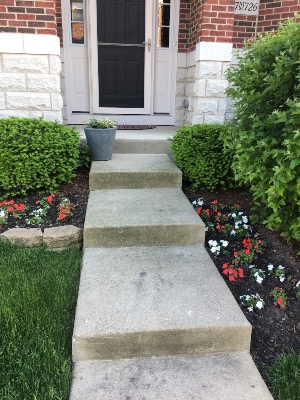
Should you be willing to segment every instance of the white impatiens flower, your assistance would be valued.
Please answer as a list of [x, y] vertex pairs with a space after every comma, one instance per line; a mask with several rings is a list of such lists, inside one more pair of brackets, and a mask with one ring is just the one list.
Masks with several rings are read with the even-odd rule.
[[253, 276], [255, 276], [256, 280], [257, 283], [261, 284], [263, 281], [263, 277], [262, 277], [257, 273]]
[[300, 286], [300, 282], [299, 280], [296, 284], [296, 287]]
[[235, 218], [236, 217], [236, 213], [232, 213], [228, 215], [232, 217]]
[[280, 266], [279, 264], [278, 269], [283, 270], [284, 268], [281, 264]]
[[212, 247], [218, 246], [218, 242], [215, 240], [210, 240], [209, 239], [208, 244]]
[[248, 307], [248, 311], [251, 312], [253, 312], [253, 306], [249, 306], [251, 307]]
[[210, 249], [212, 253], [217, 254], [215, 255], [219, 255], [220, 251], [220, 246], [212, 246], [214, 247], [210, 247], [212, 248]]
[[234, 231], [233, 229], [230, 233], [230, 235], [235, 235], [236, 233], [235, 229]]
[[245, 225], [248, 221], [248, 220], [247, 216], [242, 216], [242, 220]]
[[280, 276], [279, 278], [280, 282], [284, 282], [285, 278], [284, 276]]
[[195, 199], [192, 203], [193, 205], [197, 205], [195, 204], [197, 203]]
[[220, 240], [220, 244], [221, 243], [223, 247], [227, 247], [229, 243], [228, 241], [224, 240]]
[[260, 299], [258, 302], [257, 300], [256, 307], [259, 309], [263, 308], [264, 305], [262, 301]]
[[250, 269], [255, 267], [253, 266], [255, 265], [249, 265], [248, 269], [249, 267]]
[[243, 215], [243, 212], [239, 212], [238, 215]]
[[270, 263], [267, 267], [269, 271], [272, 271], [274, 268], [275, 267], [271, 264]]
[[246, 231], [247, 230], [249, 226], [250, 225], [244, 224], [243, 227]]

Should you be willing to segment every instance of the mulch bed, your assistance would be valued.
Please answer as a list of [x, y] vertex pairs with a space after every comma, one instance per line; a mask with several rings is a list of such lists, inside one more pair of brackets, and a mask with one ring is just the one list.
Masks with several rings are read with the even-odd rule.
[[[251, 354], [257, 366], [264, 377], [265, 366], [273, 363], [274, 359], [278, 358], [283, 351], [289, 351], [292, 347], [296, 352], [300, 352], [300, 315], [299, 310], [300, 300], [295, 298], [295, 282], [300, 281], [300, 258], [297, 254], [300, 250], [300, 243], [293, 241], [289, 244], [276, 232], [271, 231], [262, 225], [253, 225], [252, 236], [263, 240], [266, 244], [266, 249], [253, 260], [256, 267], [266, 270], [268, 264], [285, 266], [286, 276], [285, 281], [281, 283], [277, 278], [266, 277], [262, 284], [252, 281], [249, 277], [250, 272], [245, 268], [245, 278], [235, 283], [229, 282], [227, 277], [222, 274], [222, 264], [233, 258], [228, 255], [215, 256], [210, 252], [207, 243], [209, 239], [225, 239], [229, 241], [229, 250], [233, 251], [243, 238], [224, 237], [217, 233], [206, 234], [206, 245], [217, 267], [222, 275], [236, 300], [240, 305], [240, 295], [260, 293], [265, 302], [265, 307], [259, 311], [249, 312], [246, 307], [240, 307], [253, 327], [251, 349]], [[46, 218], [43, 227], [57, 226], [66, 223], [83, 228], [88, 196], [88, 170], [84, 169], [77, 171], [77, 175], [70, 184], [61, 185], [54, 199], [53, 205]], [[215, 200], [229, 206], [240, 203], [242, 212], [249, 217], [254, 212], [250, 211], [254, 200], [247, 190], [233, 189], [226, 191], [217, 191], [213, 192], [201, 191], [194, 193], [184, 186], [183, 190], [190, 201], [202, 197], [205, 204], [209, 205]], [[57, 221], [57, 207], [59, 200], [67, 196], [75, 205], [74, 215], [70, 220], [65, 222]], [[275, 284], [285, 290], [288, 296], [288, 300], [286, 310], [275, 306], [269, 294]], [[24, 201], [33, 208], [38, 197], [36, 195], [23, 198], [14, 198], [15, 202]], [[8, 224], [3, 227], [1, 232], [9, 228], [16, 227], [16, 222], [19, 227], [26, 226], [22, 221], [10, 218]]]

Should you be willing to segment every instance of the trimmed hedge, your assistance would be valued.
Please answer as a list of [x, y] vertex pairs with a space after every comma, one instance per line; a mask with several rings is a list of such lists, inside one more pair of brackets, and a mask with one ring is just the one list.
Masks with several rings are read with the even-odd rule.
[[181, 169], [184, 178], [191, 182], [193, 190], [204, 189], [214, 190], [219, 185], [224, 188], [231, 185], [233, 179], [233, 175], [231, 169], [232, 155], [228, 152], [224, 153], [224, 145], [223, 136], [228, 133], [229, 128], [227, 125], [215, 124], [198, 124], [191, 126], [186, 126], [177, 131], [172, 140], [171, 148], [174, 156], [174, 163]]
[[57, 122], [51, 122], [39, 119], [11, 117], [0, 120], [0, 190], [1, 196], [14, 195], [21, 194], [25, 195], [28, 191], [33, 190], [40, 192], [54, 192], [60, 184], [69, 182], [75, 176], [73, 172], [76, 168], [78, 164], [79, 150], [79, 133], [73, 128], [69, 128]]

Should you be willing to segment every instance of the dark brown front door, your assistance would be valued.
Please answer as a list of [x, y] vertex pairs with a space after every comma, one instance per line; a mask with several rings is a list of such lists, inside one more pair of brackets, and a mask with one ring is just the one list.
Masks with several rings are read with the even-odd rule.
[[136, 108], [144, 108], [144, 69], [145, 47], [143, 43], [145, 40], [145, 0], [97, 0], [97, 21], [98, 51], [99, 96], [99, 107]]

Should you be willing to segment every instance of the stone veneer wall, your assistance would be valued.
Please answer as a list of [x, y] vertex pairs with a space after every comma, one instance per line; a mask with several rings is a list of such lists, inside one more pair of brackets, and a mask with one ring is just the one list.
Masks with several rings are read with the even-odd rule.
[[62, 108], [63, 104], [62, 100], [60, 82], [61, 67], [60, 56], [60, 45], [59, 38], [54, 35], [11, 33], [0, 33], [0, 118], [4, 118], [9, 116], [32, 117], [38, 117], [42, 116], [47, 120], [57, 120], [62, 122]]
[[227, 109], [229, 105], [225, 91], [228, 86], [228, 82], [224, 75], [232, 60], [232, 43], [217, 43], [201, 42], [196, 45], [196, 50], [191, 53], [178, 53], [177, 87], [176, 116], [176, 125], [192, 124], [199, 123], [225, 123], [229, 115]]

